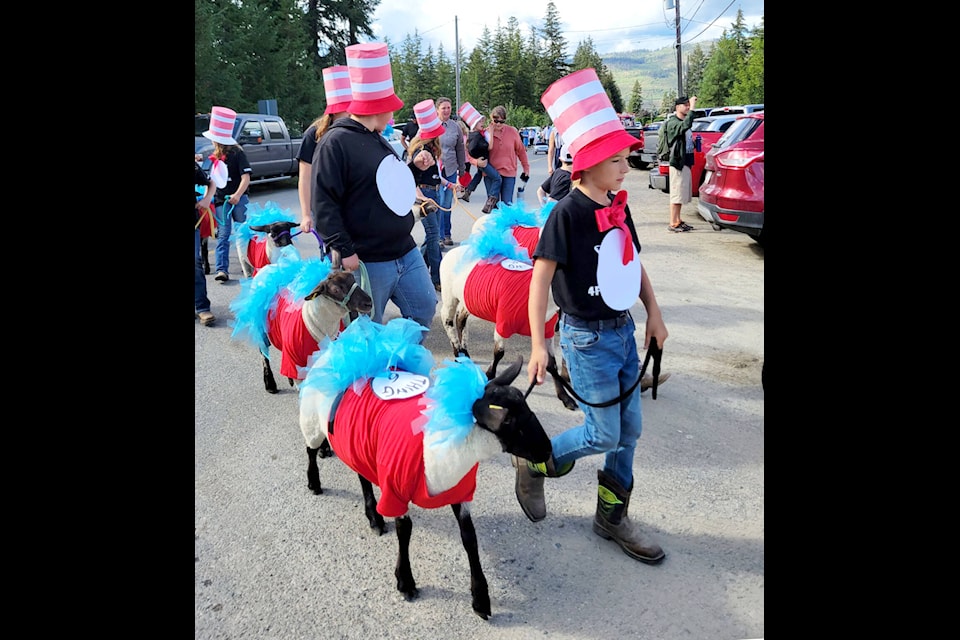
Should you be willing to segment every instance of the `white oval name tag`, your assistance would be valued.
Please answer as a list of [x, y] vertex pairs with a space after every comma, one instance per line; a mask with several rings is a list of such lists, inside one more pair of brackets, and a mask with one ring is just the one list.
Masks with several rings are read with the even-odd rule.
[[392, 371], [385, 375], [374, 377], [371, 383], [371, 387], [375, 395], [382, 400], [395, 400], [413, 397], [424, 393], [431, 385], [427, 377], [403, 371]]
[[532, 265], [513, 259], [507, 258], [501, 261], [500, 266], [509, 271], [524, 271], [533, 269]]

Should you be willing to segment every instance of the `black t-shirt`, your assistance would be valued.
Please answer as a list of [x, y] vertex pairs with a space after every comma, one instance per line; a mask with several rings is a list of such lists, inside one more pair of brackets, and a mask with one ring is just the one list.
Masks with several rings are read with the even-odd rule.
[[217, 206], [223, 205], [225, 201], [237, 191], [240, 185], [241, 177], [243, 173], [252, 173], [252, 169], [245, 153], [241, 147], [237, 146], [230, 149], [227, 153], [226, 163], [228, 171], [228, 181], [224, 188], [218, 189], [213, 200]]
[[[408, 165], [414, 177], [415, 185], [426, 185], [435, 188], [439, 188], [441, 180], [436, 162], [436, 154], [429, 147], [419, 146], [417, 149], [409, 151], [419, 152], [420, 148], [426, 151], [434, 158], [434, 164], [426, 170], [420, 170], [411, 160]], [[409, 157], [413, 158], [417, 153], [411, 153]]]
[[415, 137], [419, 130], [419, 126], [416, 121], [408, 121], [404, 126], [402, 130], [402, 134], [408, 142]]
[[556, 170], [541, 184], [541, 188], [553, 199], [558, 201], [569, 194], [572, 184], [570, 171], [562, 168]]
[[317, 129], [316, 125], [311, 125], [304, 133], [299, 154], [297, 159], [311, 165], [317, 142], [316, 137]]
[[[604, 206], [595, 202], [578, 189], [574, 189], [553, 207], [543, 227], [533, 258], [543, 257], [557, 262], [557, 268], [551, 284], [554, 300], [562, 311], [587, 320], [614, 319], [622, 312], [611, 308], [600, 297], [597, 275], [598, 263], [598, 248], [608, 231], [600, 233], [594, 212]], [[640, 245], [634, 223], [627, 205], [625, 222], [630, 232], [639, 256]], [[608, 194], [612, 201], [614, 194]]]
[[468, 154], [475, 159], [488, 159], [489, 155], [489, 145], [482, 131], [473, 131], [468, 134], [467, 149]]

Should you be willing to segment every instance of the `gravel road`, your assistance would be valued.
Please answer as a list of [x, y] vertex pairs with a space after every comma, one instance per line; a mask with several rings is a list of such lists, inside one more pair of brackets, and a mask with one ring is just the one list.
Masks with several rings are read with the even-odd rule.
[[[315, 496], [306, 488], [306, 453], [297, 418], [297, 393], [278, 375], [282, 391], [274, 396], [264, 391], [259, 354], [245, 342], [231, 341], [229, 302], [239, 293], [241, 273], [234, 255], [228, 284], [207, 280], [217, 325], [195, 329], [195, 638], [204, 640], [349, 638], [562, 639], [740, 640], [764, 637], [764, 393], [760, 383], [764, 348], [764, 250], [746, 235], [710, 229], [696, 214], [696, 200], [683, 208], [683, 218], [697, 230], [679, 235], [667, 231], [668, 196], [647, 187], [647, 170], [632, 169], [624, 185], [642, 244], [641, 259], [650, 276], [671, 334], [664, 347], [663, 370], [672, 374], [652, 401], [649, 390], [643, 394], [644, 431], [637, 450], [631, 515], [656, 534], [668, 557], [657, 567], [635, 561], [591, 531], [600, 457], [582, 459], [567, 477], [546, 481], [547, 519], [533, 524], [522, 514], [514, 496], [514, 471], [506, 453], [481, 464], [472, 510], [492, 603], [492, 617], [485, 622], [471, 610], [467, 560], [452, 511], [413, 508], [412, 564], [421, 597], [408, 603], [396, 589], [393, 571], [398, 547], [392, 520], [381, 537], [365, 523], [358, 478], [335, 458], [320, 461], [324, 495]], [[549, 382], [533, 391], [529, 402], [550, 435], [578, 424], [583, 413], [564, 409]], [[471, 356], [484, 369], [492, 356], [492, 324], [471, 319]], [[295, 188], [282, 183], [253, 188], [253, 201], [272, 201], [298, 212]], [[481, 191], [454, 214], [454, 240], [464, 240], [484, 201]], [[437, 317], [425, 342], [439, 362], [453, 354]], [[546, 175], [545, 155], [531, 156], [531, 180], [523, 198], [536, 206], [536, 187]], [[515, 336], [508, 341], [505, 362], [529, 355], [529, 338]], [[312, 238], [298, 237], [296, 242], [306, 256], [317, 253]], [[639, 302], [632, 310], [642, 339], [644, 312]], [[274, 350], [273, 367], [279, 373], [279, 354]]]

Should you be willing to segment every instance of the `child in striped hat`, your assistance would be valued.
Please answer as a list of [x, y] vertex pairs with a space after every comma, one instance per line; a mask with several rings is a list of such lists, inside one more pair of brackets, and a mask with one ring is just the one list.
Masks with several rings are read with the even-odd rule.
[[635, 323], [630, 311], [639, 297], [646, 311], [644, 348], [661, 348], [669, 335], [648, 274], [639, 261], [640, 243], [621, 185], [630, 168], [628, 154], [641, 143], [625, 131], [594, 69], [588, 67], [557, 80], [540, 97], [572, 156], [572, 189], [550, 212], [533, 255], [534, 265], [528, 305], [532, 345], [528, 368], [529, 382], [543, 383], [549, 358], [541, 320], [546, 311], [548, 286], [562, 312], [559, 324], [560, 344], [573, 386], [584, 414], [584, 422], [551, 438], [552, 456], [548, 462], [536, 464], [517, 458], [515, 491], [522, 510], [534, 522], [546, 517], [543, 487], [544, 477], [559, 477], [569, 473], [578, 458], [602, 453], [603, 468], [598, 471], [598, 496], [593, 531], [603, 538], [615, 540], [628, 556], [649, 564], [662, 562], [664, 550], [627, 514], [634, 483], [633, 467], [636, 445], [642, 430], [641, 397]]
[[485, 127], [485, 118], [468, 102], [464, 102], [458, 112], [470, 131], [468, 135], [466, 148], [469, 164], [476, 166], [477, 170], [466, 188], [462, 198], [465, 202], [469, 202], [469, 197], [478, 186], [482, 178], [486, 177], [484, 181], [488, 197], [483, 209], [483, 213], [489, 213], [499, 200], [502, 179], [498, 171], [489, 162], [489, 154], [490, 134]]
[[402, 315], [430, 329], [436, 311], [437, 297], [426, 266], [411, 232], [416, 221], [412, 208], [416, 198], [416, 187], [412, 173], [381, 134], [403, 104], [394, 92], [388, 47], [383, 43], [362, 43], [345, 47], [352, 99], [346, 109], [349, 115], [333, 122], [318, 143], [313, 157], [311, 210], [316, 228], [326, 247], [339, 251], [343, 269], [367, 274], [374, 305], [372, 320], [381, 324], [387, 303], [393, 300]]

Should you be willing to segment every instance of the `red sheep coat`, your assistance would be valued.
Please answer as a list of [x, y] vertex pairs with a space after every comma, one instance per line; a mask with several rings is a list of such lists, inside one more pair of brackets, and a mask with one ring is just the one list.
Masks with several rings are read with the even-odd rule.
[[376, 510], [383, 516], [396, 518], [407, 514], [410, 502], [422, 508], [432, 509], [458, 503], [472, 501], [476, 486], [476, 478], [479, 462], [453, 487], [435, 496], [430, 496], [427, 489], [423, 458], [423, 426], [428, 418], [421, 412], [428, 407], [423, 394], [405, 399], [385, 401], [375, 396], [368, 381], [360, 395], [348, 388], [336, 410], [333, 432], [328, 434], [328, 440], [336, 455], [350, 468], [380, 488], [381, 494]]
[[253, 267], [253, 275], [256, 275], [257, 271], [264, 266], [270, 263], [267, 252], [267, 242], [266, 238], [257, 238], [253, 237], [248, 243], [247, 250], [247, 260]]
[[281, 375], [297, 380], [304, 379], [298, 371], [298, 367], [306, 367], [308, 357], [318, 350], [318, 343], [309, 332], [302, 318], [301, 306], [293, 304], [286, 295], [278, 296], [277, 308], [268, 314], [267, 323], [267, 331], [269, 340], [272, 345], [281, 351]]
[[[475, 265], [468, 275], [464, 287], [464, 304], [471, 315], [495, 323], [497, 333], [504, 338], [508, 338], [515, 334], [531, 337], [528, 313], [528, 300], [533, 270], [514, 271], [503, 268], [499, 263], [488, 263], [480, 262]], [[556, 312], [546, 322], [544, 328], [544, 336], [547, 340], [553, 337], [557, 316]]]
[[520, 246], [524, 248], [531, 259], [535, 249], [539, 240], [540, 229], [533, 227], [525, 227], [517, 225], [513, 229], [512, 234]]

